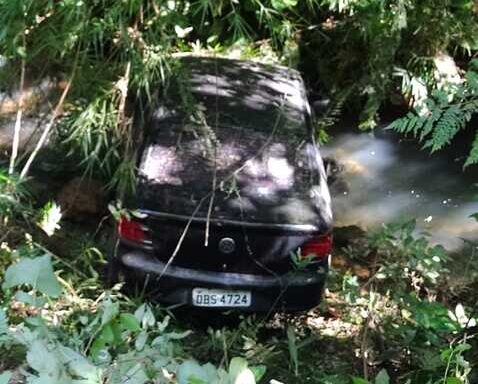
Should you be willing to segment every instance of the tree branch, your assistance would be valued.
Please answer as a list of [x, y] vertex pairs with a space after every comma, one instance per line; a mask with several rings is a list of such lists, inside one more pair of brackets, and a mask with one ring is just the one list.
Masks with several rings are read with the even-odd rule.
[[38, 153], [44, 144], [48, 136], [58, 117], [61, 113], [62, 108], [67, 95], [71, 87], [72, 82], [74, 78], [78, 63], [79, 57], [80, 48], [78, 47], [77, 53], [70, 78], [66, 85], [56, 106], [51, 117], [34, 149], [30, 155], [27, 161], [20, 174], [20, 180], [24, 179], [28, 173], [29, 170]]
[[[15, 166], [15, 162], [18, 155], [19, 144], [20, 138], [20, 134], [22, 122], [22, 118], [24, 105], [24, 97], [26, 62], [25, 57], [22, 57], [21, 64], [20, 84], [19, 86], [20, 96], [18, 104], [18, 108], [16, 118], [14, 129], [14, 133], [12, 145], [12, 150], [10, 158], [9, 171], [8, 170], [9, 176], [13, 174]], [[26, 43], [25, 34], [22, 35], [23, 43], [23, 47], [26, 48]]]

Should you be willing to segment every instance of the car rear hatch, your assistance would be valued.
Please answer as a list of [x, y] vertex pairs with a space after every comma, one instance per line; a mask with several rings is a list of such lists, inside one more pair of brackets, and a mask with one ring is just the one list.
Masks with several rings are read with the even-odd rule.
[[331, 205], [323, 164], [312, 134], [303, 84], [296, 72], [280, 67], [266, 67], [241, 61], [196, 58], [182, 60], [187, 73], [189, 91], [198, 109], [192, 112], [173, 100], [179, 99], [174, 94], [154, 113], [151, 121], [149, 138], [143, 152], [139, 168], [139, 181], [136, 205], [147, 216], [141, 221], [149, 229], [155, 255], [164, 261], [172, 260], [176, 265], [202, 270], [265, 274], [283, 273], [290, 267], [289, 256], [305, 243], [330, 233], [332, 223]]

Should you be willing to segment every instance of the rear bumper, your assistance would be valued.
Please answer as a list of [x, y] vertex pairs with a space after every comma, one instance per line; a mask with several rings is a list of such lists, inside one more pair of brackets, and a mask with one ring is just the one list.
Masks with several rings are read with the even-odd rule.
[[[148, 282], [148, 291], [152, 292], [155, 298], [164, 303], [192, 306], [192, 288], [222, 289], [250, 291], [252, 295], [251, 306], [240, 310], [253, 311], [267, 311], [271, 310], [298, 311], [312, 308], [320, 303], [327, 273], [327, 263], [319, 264], [314, 271], [294, 271], [286, 275], [276, 276], [268, 276], [232, 273], [210, 272], [190, 269], [171, 265], [166, 268], [166, 264], [140, 251], [132, 251], [119, 255], [121, 263], [131, 273], [132, 277], [137, 283]], [[218, 307], [223, 310], [228, 307]]]

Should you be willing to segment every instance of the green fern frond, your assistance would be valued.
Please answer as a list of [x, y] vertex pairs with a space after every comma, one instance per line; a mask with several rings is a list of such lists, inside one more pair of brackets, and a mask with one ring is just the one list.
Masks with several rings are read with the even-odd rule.
[[465, 168], [471, 165], [473, 165], [478, 164], [478, 131], [475, 136], [475, 138], [472, 144], [472, 147], [468, 157], [464, 165]]
[[424, 148], [430, 148], [432, 153], [437, 151], [449, 144], [459, 131], [465, 127], [466, 121], [464, 113], [458, 105], [452, 105], [445, 110], [437, 121], [431, 134], [431, 138], [426, 141]]
[[319, 136], [319, 142], [323, 142], [323, 140], [320, 140], [320, 135], [325, 135], [327, 138], [326, 130], [336, 124], [340, 118], [342, 114], [345, 102], [349, 94], [349, 91], [343, 91], [334, 96], [333, 100], [326, 110], [323, 115], [316, 119], [315, 124], [315, 129]]
[[389, 128], [394, 130], [399, 133], [406, 135], [412, 133], [416, 137], [423, 126], [427, 122], [427, 118], [421, 116], [413, 112], [410, 112], [405, 116], [396, 120], [389, 125]]
[[[389, 129], [393, 130], [404, 135], [411, 135], [424, 143], [423, 148], [429, 149], [432, 153], [442, 149], [446, 146], [449, 145], [459, 132], [467, 128], [468, 123], [475, 114], [478, 114], [478, 95], [475, 89], [477, 83], [468, 79], [477, 79], [474, 75], [478, 75], [469, 71], [466, 77], [467, 81], [454, 87], [454, 93], [452, 95], [448, 94], [442, 89], [432, 91], [431, 96], [426, 100], [423, 107], [410, 112], [405, 116], [396, 120], [389, 125]], [[464, 166], [466, 167], [473, 164], [478, 164], [478, 133]]]
[[421, 131], [419, 135], [419, 141], [421, 142], [432, 132], [436, 122], [440, 119], [443, 113], [443, 111], [439, 109], [435, 109], [426, 119], [426, 122]]

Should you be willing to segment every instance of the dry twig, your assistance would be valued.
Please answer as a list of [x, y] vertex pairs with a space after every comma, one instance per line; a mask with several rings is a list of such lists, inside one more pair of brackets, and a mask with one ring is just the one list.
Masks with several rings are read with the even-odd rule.
[[[10, 158], [9, 171], [9, 175], [13, 174], [15, 166], [15, 162], [18, 155], [19, 144], [20, 140], [20, 134], [22, 122], [22, 118], [24, 105], [25, 87], [26, 60], [23, 56], [21, 63], [20, 84], [19, 86], [20, 96], [18, 104], [18, 108], [16, 118], [14, 129], [14, 133], [12, 145], [12, 150]], [[27, 46], [26, 45], [26, 41], [24, 33], [22, 36], [23, 42], [23, 47]]]
[[43, 132], [34, 149], [30, 155], [27, 161], [20, 174], [20, 180], [25, 178], [30, 168], [38, 153], [43, 146], [49, 134], [57, 119], [60, 115], [62, 110], [63, 105], [71, 87], [76, 71], [78, 64], [79, 58], [80, 48], [78, 48], [72, 71], [70, 78], [67, 83], [55, 108], [49, 122], [46, 126]]

